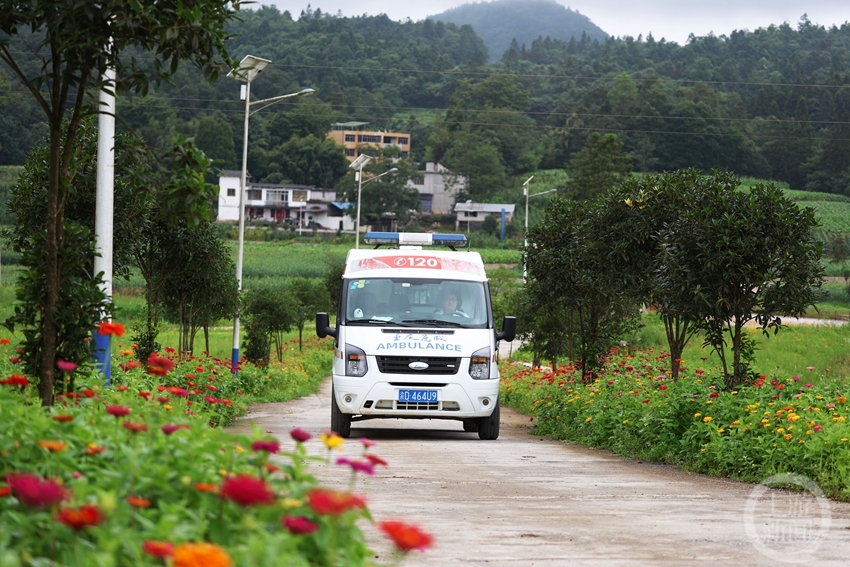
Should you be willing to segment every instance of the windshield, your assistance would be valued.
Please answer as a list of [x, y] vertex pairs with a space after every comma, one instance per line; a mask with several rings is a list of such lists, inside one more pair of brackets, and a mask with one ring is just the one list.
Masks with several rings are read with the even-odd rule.
[[489, 318], [485, 284], [480, 282], [434, 279], [404, 278], [375, 278], [371, 279], [346, 280], [345, 315], [347, 324], [410, 326], [478, 327], [486, 327]]

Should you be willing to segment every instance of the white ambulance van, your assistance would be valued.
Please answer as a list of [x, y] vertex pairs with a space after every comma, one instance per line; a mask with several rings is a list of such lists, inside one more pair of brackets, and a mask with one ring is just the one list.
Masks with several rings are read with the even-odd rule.
[[318, 313], [316, 320], [318, 337], [334, 337], [333, 390], [331, 406], [331, 429], [342, 437], [349, 437], [352, 421], [380, 418], [460, 420], [466, 432], [477, 432], [480, 439], [493, 440], [499, 436], [499, 372], [496, 364], [499, 340], [513, 340], [516, 329], [515, 317], [505, 317], [500, 332], [495, 329], [487, 279], [481, 257], [477, 252], [457, 250], [469, 246], [465, 235], [369, 232], [363, 240], [376, 248], [350, 250], [347, 256], [335, 327], [330, 327], [328, 313]]

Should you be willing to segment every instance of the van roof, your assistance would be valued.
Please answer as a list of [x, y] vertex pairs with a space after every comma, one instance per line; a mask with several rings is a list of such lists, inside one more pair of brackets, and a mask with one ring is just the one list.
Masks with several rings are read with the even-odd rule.
[[480, 254], [475, 252], [440, 250], [399, 249], [383, 250], [355, 249], [348, 252], [344, 276], [348, 278], [385, 277], [425, 277], [477, 281], [486, 281], [487, 277]]

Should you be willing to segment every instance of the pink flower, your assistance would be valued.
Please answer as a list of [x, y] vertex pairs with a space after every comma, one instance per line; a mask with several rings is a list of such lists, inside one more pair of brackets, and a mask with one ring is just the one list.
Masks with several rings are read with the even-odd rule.
[[291, 438], [298, 442], [303, 443], [307, 441], [311, 438], [310, 434], [304, 430], [300, 428], [294, 428], [290, 433]]
[[304, 535], [316, 532], [319, 528], [318, 524], [309, 520], [303, 516], [296, 517], [287, 515], [282, 518], [281, 523], [285, 527], [292, 533], [296, 535]]
[[276, 453], [280, 450], [280, 446], [278, 442], [269, 440], [259, 440], [252, 443], [251, 449], [258, 452], [260, 451], [264, 451], [267, 453], [272, 454]]
[[43, 479], [32, 473], [7, 474], [6, 480], [14, 496], [22, 503], [33, 508], [46, 508], [53, 507], [69, 497], [69, 493], [61, 486], [53, 480]]
[[361, 461], [353, 460], [343, 457], [337, 458], [336, 464], [341, 465], [348, 465], [353, 471], [360, 472], [369, 476], [374, 475], [374, 463], [367, 461]]
[[131, 410], [127, 407], [122, 405], [110, 405], [106, 407], [106, 412], [116, 417], [124, 417], [130, 414]]
[[820, 425], [816, 425], [813, 427], [813, 431], [818, 432], [822, 430], [824, 428]]
[[57, 367], [64, 372], [72, 372], [76, 369], [78, 365], [74, 362], [62, 360], [57, 360]]
[[184, 424], [166, 424], [161, 427], [161, 431], [166, 435], [170, 435], [181, 429], [189, 429], [189, 426]]
[[811, 371], [815, 370], [815, 366], [807, 366], [806, 369], [810, 371]]
[[814, 385], [811, 383], [805, 383], [804, 386], [808, 388], [810, 388]]
[[375, 442], [367, 438], [360, 438], [360, 443], [367, 449], [372, 447], [375, 446]]

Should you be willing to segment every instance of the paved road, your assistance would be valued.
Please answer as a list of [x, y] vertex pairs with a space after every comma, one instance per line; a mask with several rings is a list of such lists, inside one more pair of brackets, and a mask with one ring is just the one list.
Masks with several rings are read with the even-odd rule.
[[[345, 455], [359, 456], [358, 436], [378, 442], [372, 452], [388, 460], [390, 466], [368, 479], [365, 490], [374, 519], [402, 519], [414, 522], [435, 535], [435, 546], [424, 553], [414, 552], [402, 563], [407, 567], [460, 565], [517, 566], [657, 566], [712, 565], [775, 566], [785, 564], [844, 566], [850, 564], [850, 504], [817, 499], [804, 491], [795, 493], [682, 472], [668, 466], [624, 460], [608, 452], [542, 439], [530, 433], [529, 417], [502, 408], [501, 437], [496, 441], [479, 441], [476, 434], [464, 433], [459, 422], [374, 420], [354, 423]], [[233, 429], [247, 432], [252, 422], [290, 444], [288, 431], [299, 426], [316, 435], [328, 429], [330, 385], [326, 381], [318, 395], [285, 403], [259, 405]], [[382, 563], [388, 560], [389, 546], [371, 525], [363, 525], [369, 543]], [[328, 465], [317, 473], [326, 485], [346, 489], [348, 476]], [[324, 447], [314, 440], [311, 447], [319, 455]]]

